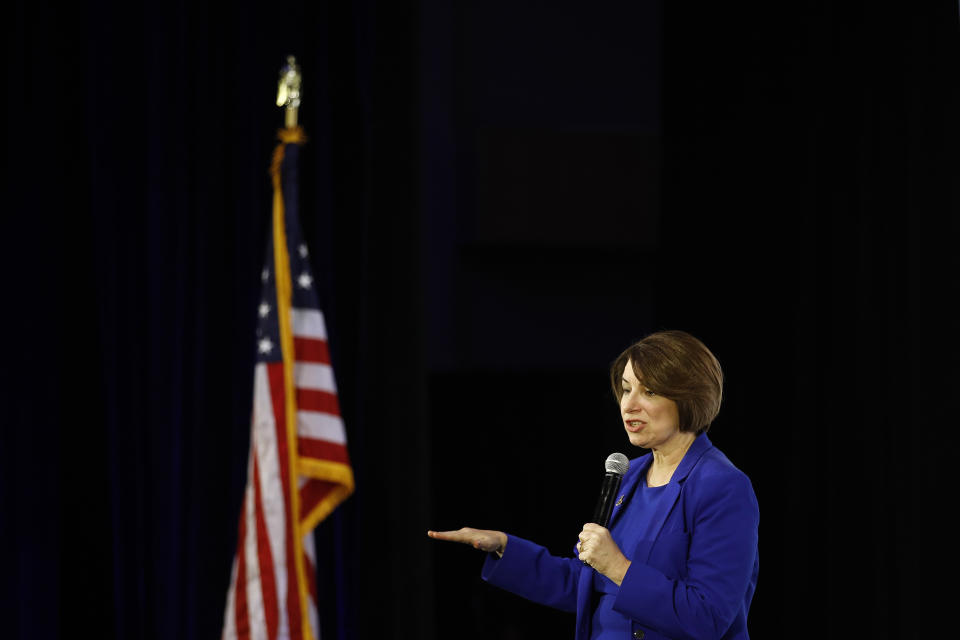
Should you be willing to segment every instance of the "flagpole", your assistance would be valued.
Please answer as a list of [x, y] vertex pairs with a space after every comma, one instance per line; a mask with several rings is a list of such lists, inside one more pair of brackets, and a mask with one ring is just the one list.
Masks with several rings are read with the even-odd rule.
[[298, 126], [298, 110], [301, 100], [301, 94], [302, 76], [300, 68], [296, 61], [295, 56], [287, 55], [286, 64], [281, 68], [277, 96], [277, 107], [285, 107], [285, 128], [292, 129]]
[[302, 144], [302, 132], [297, 122], [302, 76], [294, 56], [290, 55], [281, 69], [278, 85], [277, 106], [285, 108], [285, 129], [280, 132], [280, 143], [277, 147], [271, 169], [274, 192], [273, 218], [274, 264], [277, 299], [278, 324], [284, 374], [284, 396], [288, 458], [289, 462], [288, 492], [293, 534], [291, 539], [298, 594], [300, 618], [298, 640], [314, 640], [309, 611], [309, 584], [316, 578], [307, 575], [304, 563], [304, 537], [299, 490], [300, 469], [297, 443], [298, 435], [296, 393], [294, 375], [295, 351], [292, 330], [292, 281], [287, 243], [286, 218], [281, 169], [286, 144]]

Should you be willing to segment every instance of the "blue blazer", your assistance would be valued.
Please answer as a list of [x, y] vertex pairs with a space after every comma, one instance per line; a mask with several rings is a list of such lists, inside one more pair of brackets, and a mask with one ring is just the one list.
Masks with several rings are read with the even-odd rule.
[[[616, 596], [613, 609], [630, 619], [634, 636], [652, 640], [748, 639], [747, 616], [758, 576], [758, 504], [750, 480], [702, 433], [692, 443], [660, 499], [655, 516], [636, 531], [627, 532], [622, 551], [632, 562], [618, 590], [612, 585]], [[588, 640], [595, 601], [593, 570], [575, 558], [553, 557], [545, 548], [518, 537], [509, 536], [502, 558], [490, 553], [483, 566], [482, 579], [535, 602], [576, 613], [576, 640]], [[633, 460], [621, 486], [621, 495], [631, 495], [636, 483], [644, 481], [653, 456], [648, 454]], [[615, 507], [611, 517], [611, 527], [630, 502]]]

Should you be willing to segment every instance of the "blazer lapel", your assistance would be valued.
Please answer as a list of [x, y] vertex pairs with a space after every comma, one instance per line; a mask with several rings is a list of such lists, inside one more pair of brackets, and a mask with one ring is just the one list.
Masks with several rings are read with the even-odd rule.
[[[654, 515], [648, 522], [645, 530], [638, 541], [653, 541], [657, 538], [680, 495], [685, 479], [705, 452], [713, 446], [706, 434], [699, 435], [685, 454], [683, 459], [664, 490], [664, 494], [661, 498]], [[652, 550], [652, 545], [648, 545], [644, 562], [649, 561], [649, 555]]]

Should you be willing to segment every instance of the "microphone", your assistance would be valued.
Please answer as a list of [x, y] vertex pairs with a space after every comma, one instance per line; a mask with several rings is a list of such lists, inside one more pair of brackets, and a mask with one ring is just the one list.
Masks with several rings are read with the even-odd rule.
[[629, 460], [624, 454], [616, 452], [609, 455], [605, 462], [605, 473], [598, 502], [594, 514], [592, 522], [607, 527], [622, 479], [629, 467]]

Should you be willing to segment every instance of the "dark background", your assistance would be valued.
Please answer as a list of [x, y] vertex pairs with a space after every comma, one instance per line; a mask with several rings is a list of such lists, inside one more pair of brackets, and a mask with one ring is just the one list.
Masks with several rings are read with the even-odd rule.
[[603, 458], [626, 447], [608, 388], [607, 365], [629, 343], [660, 327], [688, 329], [712, 347], [728, 375], [723, 408], [710, 436], [753, 481], [761, 506], [761, 572], [749, 623], [753, 638], [924, 638], [940, 636], [952, 608], [953, 508], [956, 259], [958, 198], [957, 3], [467, 2], [360, 0], [348, 3], [60, 3], [18, 0], [4, 10], [4, 276], [0, 501], [3, 637], [214, 638], [220, 631], [247, 457], [255, 317], [270, 201], [267, 168], [282, 114], [273, 104], [279, 67], [291, 52], [304, 68], [304, 223], [327, 321], [358, 491], [317, 529], [323, 634], [326, 638], [510, 638], [572, 635], [573, 617], [533, 605], [481, 583], [477, 553], [427, 540], [426, 528], [497, 527], [567, 554], [597, 495]]

